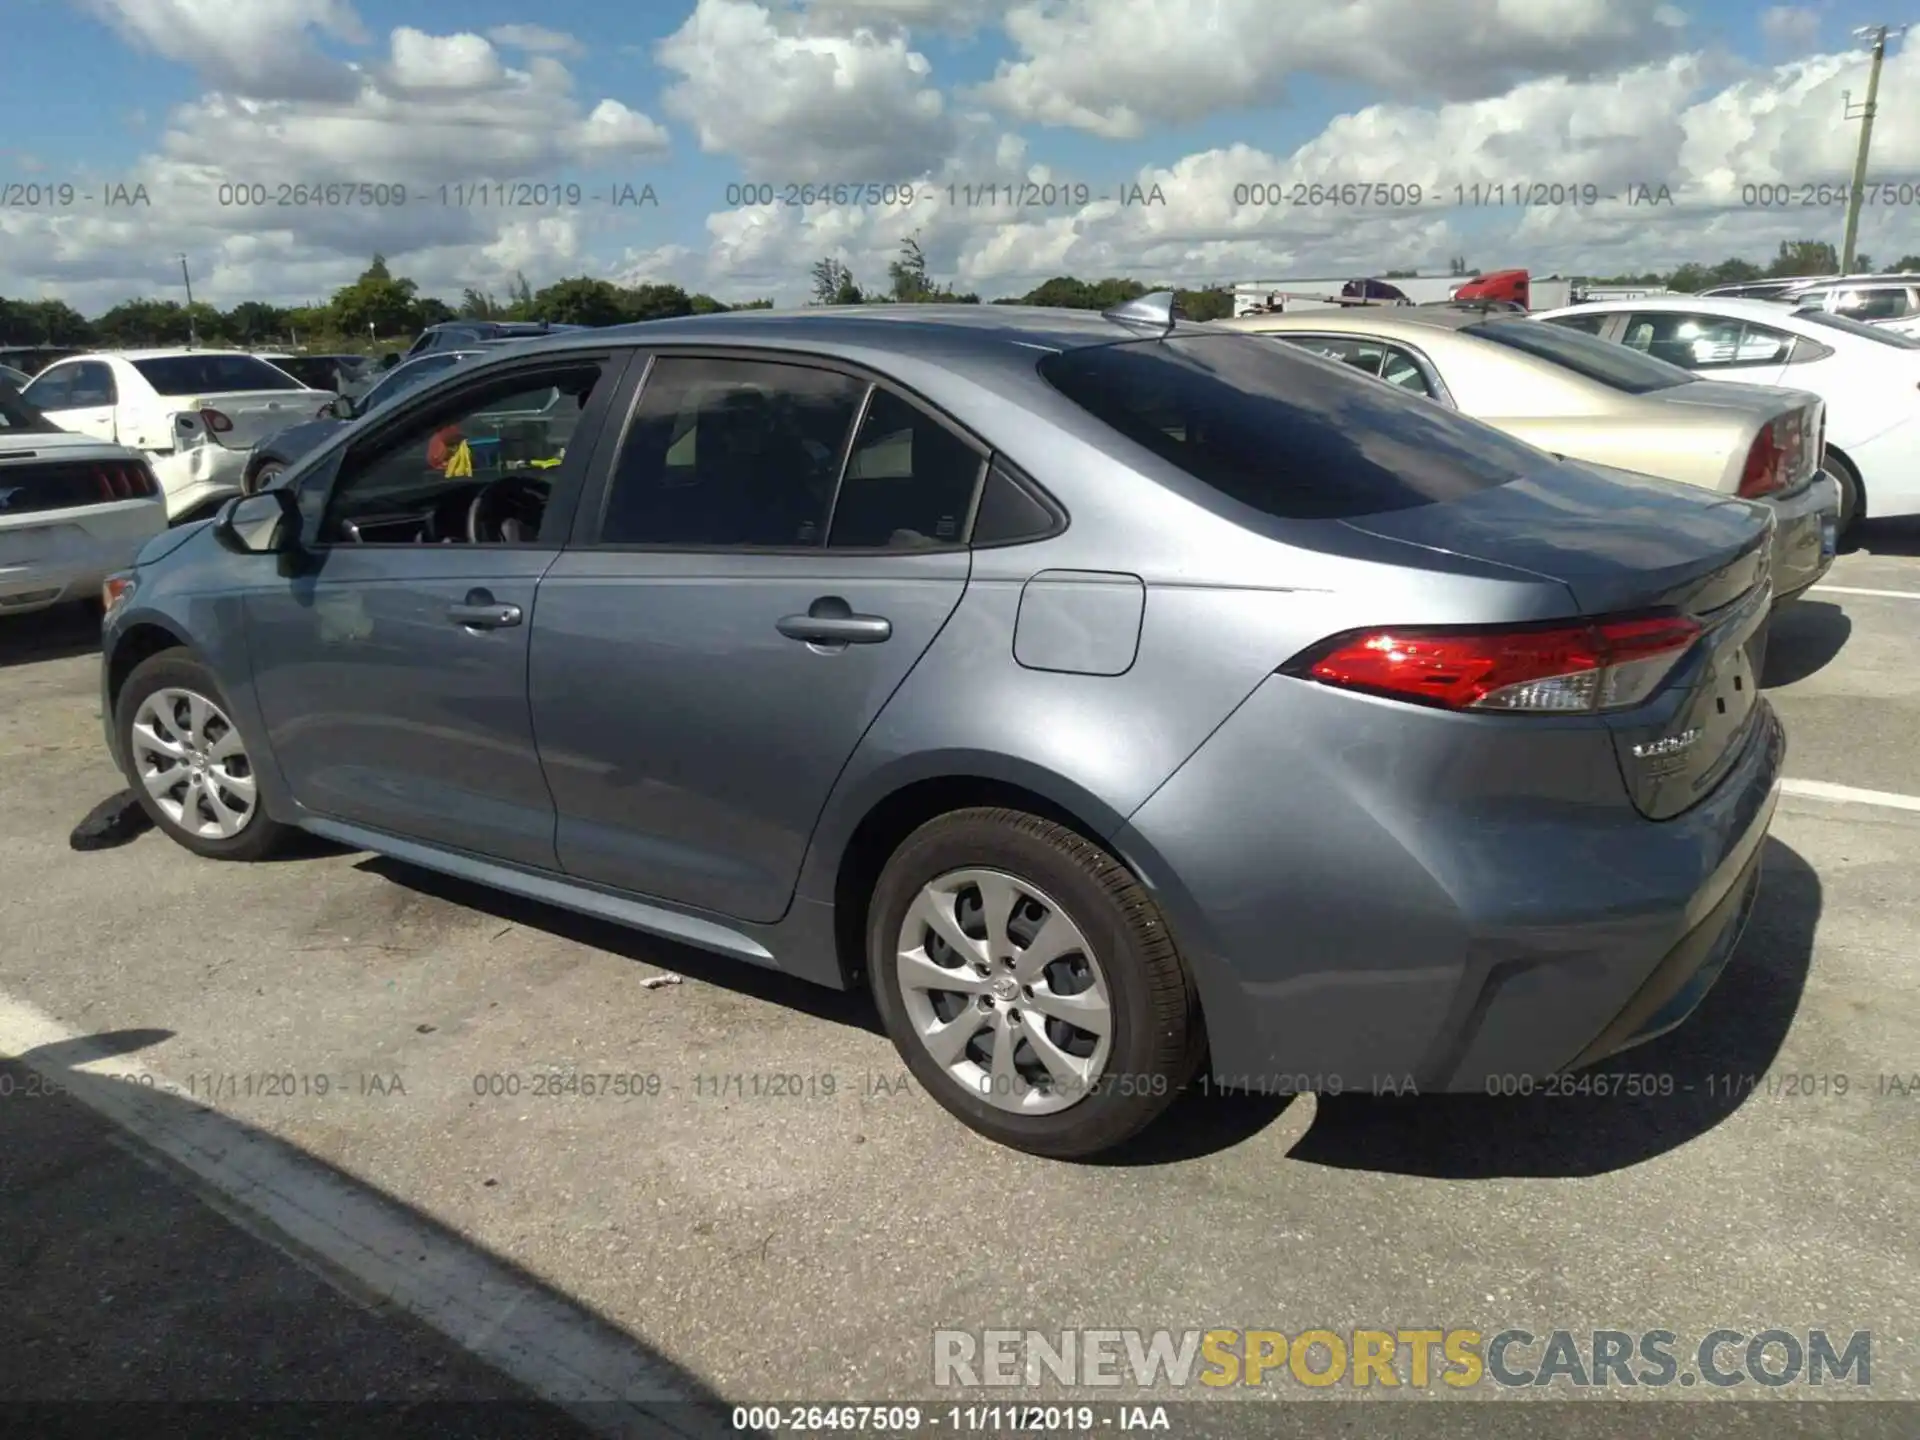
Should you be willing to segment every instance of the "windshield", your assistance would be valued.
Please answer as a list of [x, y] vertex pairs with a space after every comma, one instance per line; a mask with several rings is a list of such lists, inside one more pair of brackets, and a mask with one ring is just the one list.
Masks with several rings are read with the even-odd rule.
[[159, 395], [172, 397], [225, 392], [298, 390], [305, 388], [289, 374], [254, 356], [239, 354], [194, 354], [160, 358], [136, 359], [129, 362]]
[[452, 367], [465, 357], [459, 354], [443, 354], [419, 359], [396, 368], [370, 389], [360, 401], [361, 411], [369, 411], [397, 395], [421, 383], [433, 375]]
[[1560, 366], [1613, 389], [1632, 394], [1643, 394], [1692, 382], [1697, 378], [1685, 369], [1645, 355], [1633, 349], [1576, 330], [1528, 318], [1479, 322], [1459, 332], [1517, 349]]
[[1340, 365], [1251, 337], [1220, 335], [1091, 346], [1046, 356], [1037, 366], [1045, 382], [1114, 431], [1240, 503], [1282, 519], [1337, 519], [1401, 510], [1462, 497], [1541, 470], [1551, 463], [1545, 454], [1422, 397]]
[[1803, 311], [1795, 313], [1795, 318], [1855, 335], [1894, 348], [1920, 351], [1920, 341], [1887, 329], [1823, 311]]
[[6, 380], [0, 378], [0, 432], [56, 432], [59, 428], [23, 399], [16, 388]]

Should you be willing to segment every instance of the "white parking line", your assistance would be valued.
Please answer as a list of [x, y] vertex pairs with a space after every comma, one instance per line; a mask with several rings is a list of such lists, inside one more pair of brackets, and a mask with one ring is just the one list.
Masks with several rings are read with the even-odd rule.
[[1807, 593], [1812, 594], [1831, 594], [1916, 600], [1920, 600], [1920, 592], [1880, 589], [1822, 585], [1811, 586]]
[[1839, 803], [1857, 804], [1920, 812], [1920, 796], [1866, 789], [1818, 781], [1787, 779], [1782, 782], [1782, 790], [1784, 794]]
[[112, 1044], [76, 1032], [25, 1002], [0, 994], [0, 1055], [17, 1059], [192, 1175], [250, 1222], [247, 1228], [353, 1294], [355, 1286], [413, 1315], [550, 1403], [566, 1408], [603, 1436], [718, 1436], [720, 1425], [697, 1411], [674, 1413], [687, 1398], [657, 1360], [614, 1328], [394, 1200], [282, 1142], [181, 1096], [165, 1077], [113, 1052]]

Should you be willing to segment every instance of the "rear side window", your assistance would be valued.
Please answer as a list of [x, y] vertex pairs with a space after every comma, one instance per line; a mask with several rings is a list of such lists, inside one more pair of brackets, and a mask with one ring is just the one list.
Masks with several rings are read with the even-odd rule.
[[1082, 348], [1044, 357], [1037, 367], [1048, 384], [1110, 428], [1235, 500], [1280, 519], [1358, 517], [1457, 499], [1540, 470], [1548, 460], [1541, 452], [1398, 388], [1249, 337], [1221, 334]]
[[977, 450], [898, 396], [877, 388], [873, 393], [834, 500], [828, 539], [829, 548], [921, 548], [961, 543], [985, 461]]
[[58, 431], [57, 427], [21, 398], [20, 393], [10, 384], [0, 380], [0, 431], [44, 433]]
[[223, 392], [295, 390], [305, 388], [290, 375], [269, 363], [248, 355], [197, 354], [181, 356], [132, 360], [131, 364], [160, 396], [174, 397]]

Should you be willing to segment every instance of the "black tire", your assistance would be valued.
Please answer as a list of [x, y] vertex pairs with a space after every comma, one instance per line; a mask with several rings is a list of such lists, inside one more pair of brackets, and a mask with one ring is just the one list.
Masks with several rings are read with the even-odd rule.
[[[223, 719], [233, 711], [206, 667], [182, 646], [157, 653], [138, 664], [125, 681], [115, 705], [114, 721], [126, 764], [126, 779], [141, 807], [163, 833], [196, 855], [220, 860], [255, 861], [269, 858], [287, 839], [291, 831], [267, 815], [255, 784], [255, 795], [237, 832], [227, 837], [193, 833], [170, 815], [148, 790], [142, 778], [142, 762], [136, 748], [133, 726], [143, 704], [158, 692], [174, 689], [193, 693], [216, 705]], [[251, 774], [258, 772], [251, 762], [254, 751], [243, 734], [240, 741]], [[233, 792], [222, 790], [223, 803], [230, 805], [237, 798]]]
[[286, 467], [284, 463], [271, 459], [261, 463], [245, 476], [242, 488], [244, 493], [249, 495], [258, 493], [275, 477], [284, 471]]
[[[1204, 1056], [1205, 1042], [1191, 980], [1157, 906], [1125, 867], [1084, 837], [1052, 821], [1012, 809], [978, 808], [952, 812], [919, 827], [899, 846], [881, 873], [870, 907], [867, 943], [869, 977], [884, 1024], [910, 1071], [943, 1107], [987, 1138], [1030, 1153], [1061, 1159], [1086, 1158], [1122, 1143], [1157, 1119], [1192, 1076]], [[1042, 892], [1078, 927], [1105, 978], [1113, 1028], [1106, 1063], [1088, 1093], [1053, 1113], [1023, 1115], [997, 1106], [955, 1077], [927, 1050], [908, 1012], [897, 971], [899, 933], [924, 884], [964, 868], [998, 871]]]
[[1862, 482], [1855, 468], [1841, 456], [1829, 453], [1824, 460], [1824, 469], [1835, 478], [1840, 491], [1840, 506], [1837, 525], [1838, 543], [1845, 544], [1863, 516], [1865, 508]]

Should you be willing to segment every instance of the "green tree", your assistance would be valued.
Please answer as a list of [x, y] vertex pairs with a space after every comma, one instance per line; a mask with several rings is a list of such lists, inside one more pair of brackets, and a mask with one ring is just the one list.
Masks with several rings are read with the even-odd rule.
[[226, 331], [240, 342], [254, 344], [283, 339], [287, 330], [287, 311], [283, 308], [259, 301], [244, 301], [232, 307], [225, 316]]
[[391, 336], [409, 332], [417, 327], [416, 296], [418, 286], [413, 280], [393, 276], [383, 256], [376, 255], [368, 269], [353, 283], [336, 291], [329, 304], [335, 324], [342, 333], [358, 336]]
[[1231, 317], [1233, 313], [1233, 290], [1225, 285], [1196, 290], [1176, 290], [1176, 301], [1189, 319], [1202, 322]]
[[1893, 273], [1920, 273], [1920, 254], [1908, 254], [1893, 263], [1891, 269]]
[[462, 301], [457, 311], [457, 318], [487, 320], [504, 318], [506, 308], [489, 293], [473, 288], [468, 288], [463, 291]]
[[910, 236], [902, 241], [899, 256], [889, 264], [888, 270], [892, 299], [900, 303], [928, 303], [942, 297], [931, 279], [926, 258], [916, 237]]
[[667, 284], [647, 283], [620, 290], [620, 320], [630, 322], [683, 317], [695, 313], [693, 301], [680, 286]]
[[817, 305], [861, 304], [865, 299], [849, 268], [839, 260], [829, 257], [816, 262], [811, 270], [813, 303]]
[[553, 323], [600, 326], [618, 323], [626, 318], [621, 290], [610, 281], [582, 275], [561, 280], [540, 290], [532, 297], [531, 308], [536, 315]]
[[113, 307], [98, 318], [94, 326], [104, 344], [120, 347], [185, 344], [189, 337], [189, 318], [185, 307], [173, 300], [131, 299]]
[[77, 346], [94, 343], [97, 337], [94, 326], [70, 305], [61, 300], [17, 301], [0, 298], [0, 343], [27, 345]]
[[1784, 278], [1837, 273], [1841, 267], [1834, 245], [1826, 241], [1797, 240], [1781, 242], [1777, 255], [1767, 270], [1768, 275], [1775, 278]]

